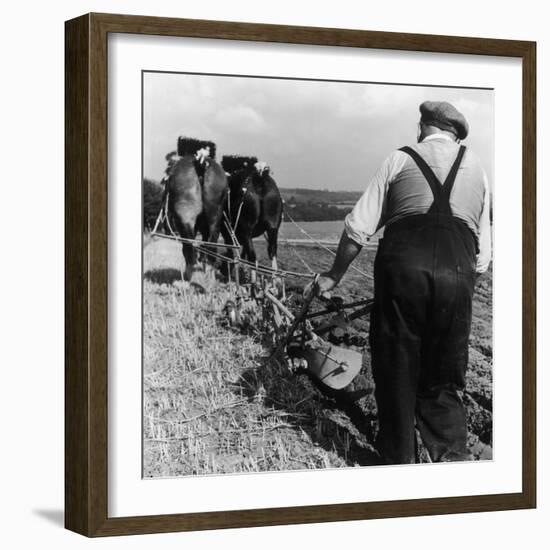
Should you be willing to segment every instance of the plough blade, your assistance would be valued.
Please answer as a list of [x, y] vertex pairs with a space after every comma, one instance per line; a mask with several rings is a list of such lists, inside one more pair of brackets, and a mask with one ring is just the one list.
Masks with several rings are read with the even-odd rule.
[[305, 359], [307, 363], [307, 368], [310, 373], [323, 384], [333, 389], [338, 390], [343, 388], [352, 382], [352, 381], [360, 372], [362, 365], [362, 354], [356, 351], [335, 346], [319, 338], [310, 342], [298, 350], [293, 350], [292, 356]]

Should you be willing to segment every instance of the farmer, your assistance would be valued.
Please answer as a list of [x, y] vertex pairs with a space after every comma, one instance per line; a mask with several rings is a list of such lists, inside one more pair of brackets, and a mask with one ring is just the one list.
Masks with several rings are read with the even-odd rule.
[[345, 227], [332, 268], [320, 276], [317, 285], [310, 284], [304, 292], [326, 293], [337, 285], [351, 263], [372, 235], [385, 226], [384, 235], [380, 240], [374, 266], [374, 307], [371, 314], [370, 341], [379, 423], [377, 446], [384, 461], [389, 464], [415, 462], [415, 425], [432, 461], [468, 461], [466, 413], [459, 391], [464, 390], [474, 287], [477, 275], [486, 271], [491, 257], [490, 194], [486, 175], [474, 153], [459, 143], [467, 137], [469, 128], [465, 117], [448, 102], [427, 101], [421, 104], [417, 143], [394, 152], [386, 159], [345, 221]]

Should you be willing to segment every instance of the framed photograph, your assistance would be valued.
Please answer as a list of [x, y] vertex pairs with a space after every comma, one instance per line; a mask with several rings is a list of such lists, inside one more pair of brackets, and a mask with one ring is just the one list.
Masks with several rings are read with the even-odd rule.
[[535, 206], [536, 202], [536, 46], [533, 42], [88, 13], [66, 23], [66, 413], [66, 527], [88, 537], [532, 508], [536, 506]]

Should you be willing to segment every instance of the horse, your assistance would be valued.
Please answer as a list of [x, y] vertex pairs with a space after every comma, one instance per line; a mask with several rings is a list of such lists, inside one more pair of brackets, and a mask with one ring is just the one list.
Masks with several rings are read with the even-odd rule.
[[[258, 162], [255, 157], [224, 157], [221, 162], [225, 170], [229, 170], [229, 197], [225, 206], [225, 211], [236, 237], [242, 248], [242, 258], [252, 263], [256, 263], [256, 254], [252, 239], [264, 234], [267, 241], [267, 251], [273, 269], [277, 271], [277, 250], [278, 234], [282, 218], [283, 203], [276, 183], [272, 176], [269, 168], [263, 163]], [[221, 232], [226, 244], [231, 243], [231, 236], [227, 227], [222, 223]], [[227, 249], [228, 258], [233, 258], [233, 250]]]
[[[168, 219], [173, 222], [175, 231], [182, 237], [186, 239], [195, 239], [198, 232], [202, 234], [202, 240], [206, 242], [217, 242], [228, 188], [227, 178], [223, 169], [215, 160], [204, 157], [200, 163], [194, 154], [184, 154], [171, 168], [167, 183]], [[186, 265], [184, 275], [185, 280], [190, 281], [196, 269], [198, 260], [196, 247], [189, 243], [182, 243], [182, 251]]]

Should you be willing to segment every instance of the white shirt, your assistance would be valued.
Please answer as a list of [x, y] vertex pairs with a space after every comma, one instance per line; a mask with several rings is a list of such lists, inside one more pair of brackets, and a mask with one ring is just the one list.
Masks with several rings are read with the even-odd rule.
[[[364, 245], [380, 228], [408, 215], [426, 213], [433, 202], [433, 195], [427, 182], [410, 156], [402, 151], [395, 151], [384, 161], [350, 214], [346, 217], [345, 228], [347, 235], [359, 244]], [[477, 158], [471, 151], [467, 149], [456, 178], [450, 197], [450, 205], [454, 216], [464, 221], [470, 228], [477, 239], [479, 248], [476, 270], [479, 274], [487, 270], [491, 257], [490, 193], [488, 179]], [[442, 183], [445, 179], [456, 156], [459, 146], [448, 135], [437, 133], [427, 137], [415, 147]], [[393, 200], [388, 201], [388, 192], [393, 184]]]

